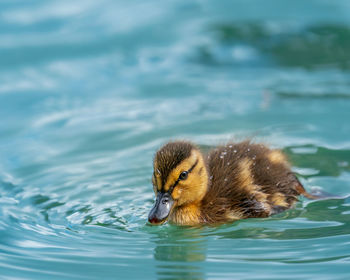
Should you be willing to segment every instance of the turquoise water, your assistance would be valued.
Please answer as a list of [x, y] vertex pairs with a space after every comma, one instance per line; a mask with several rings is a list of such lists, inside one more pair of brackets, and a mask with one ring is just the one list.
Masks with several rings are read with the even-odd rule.
[[[350, 279], [350, 32], [349, 1], [270, 1], [196, 1], [49, 1], [1, 1], [0, 11], [0, 279]], [[184, 228], [168, 225], [153, 228], [145, 223], [153, 202], [151, 179], [153, 154], [167, 139], [186, 138], [205, 146], [213, 146], [231, 139], [239, 140], [247, 137], [284, 149], [292, 161], [294, 170], [308, 190], [315, 188], [339, 197], [317, 201], [301, 200], [294, 209], [266, 219], [249, 219], [217, 227]]]

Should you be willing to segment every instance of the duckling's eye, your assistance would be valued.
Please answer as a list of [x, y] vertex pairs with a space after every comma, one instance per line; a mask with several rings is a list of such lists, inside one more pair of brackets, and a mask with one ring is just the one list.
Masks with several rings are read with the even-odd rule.
[[179, 179], [182, 180], [186, 180], [188, 176], [188, 171], [184, 171], [179, 175]]

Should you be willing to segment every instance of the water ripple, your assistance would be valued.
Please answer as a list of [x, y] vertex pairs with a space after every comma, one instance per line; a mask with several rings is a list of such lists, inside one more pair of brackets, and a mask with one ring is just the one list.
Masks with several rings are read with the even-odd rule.
[[[262, 8], [254, 11], [250, 8], [259, 4], [255, 0], [247, 6], [246, 1], [219, 1], [134, 2], [105, 0], [97, 4], [93, 1], [35, 1], [6, 1], [0, 4], [0, 23], [2, 39], [0, 43], [0, 143], [0, 272], [2, 279], [133, 279], [281, 279], [345, 279], [349, 271], [350, 196], [349, 88], [349, 4], [347, 0], [279, 3], [267, 0]], [[219, 226], [181, 227], [170, 225], [155, 227], [147, 224], [147, 216], [154, 199], [151, 183], [153, 153], [165, 142], [173, 138], [191, 139], [205, 150], [223, 142], [248, 138], [282, 149], [290, 159], [294, 170], [307, 190], [325, 195], [325, 199], [312, 201], [302, 198], [295, 208], [265, 219], [249, 219]]]

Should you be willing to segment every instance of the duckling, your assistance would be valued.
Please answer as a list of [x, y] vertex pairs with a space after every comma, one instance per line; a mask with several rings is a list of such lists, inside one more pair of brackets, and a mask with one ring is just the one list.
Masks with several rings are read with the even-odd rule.
[[153, 189], [156, 196], [156, 201], [149, 214], [148, 220], [152, 224], [161, 224], [167, 221], [179, 225], [185, 225], [220, 224], [248, 218], [267, 217], [290, 208], [298, 201], [298, 196], [303, 195], [309, 198], [314, 198], [311, 194], [307, 193], [291, 169], [286, 157], [280, 150], [270, 149], [264, 145], [252, 143], [248, 141], [232, 143], [217, 147], [204, 155], [195, 144], [185, 141], [174, 141], [164, 145], [155, 154], [153, 164], [154, 170], [152, 178]]

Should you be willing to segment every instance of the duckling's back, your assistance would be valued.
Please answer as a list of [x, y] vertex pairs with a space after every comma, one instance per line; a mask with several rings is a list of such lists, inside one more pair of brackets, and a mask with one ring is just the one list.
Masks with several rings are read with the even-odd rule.
[[202, 211], [203, 220], [213, 223], [218, 222], [224, 222], [246, 218], [257, 217], [265, 217], [282, 211], [291, 207], [297, 201], [297, 197], [306, 191], [292, 172], [285, 156], [280, 150], [272, 150], [261, 144], [253, 144], [248, 141], [239, 143], [230, 143], [225, 146], [221, 146], [211, 151], [207, 156], [207, 160], [209, 175], [209, 188], [205, 197], [202, 202]]

